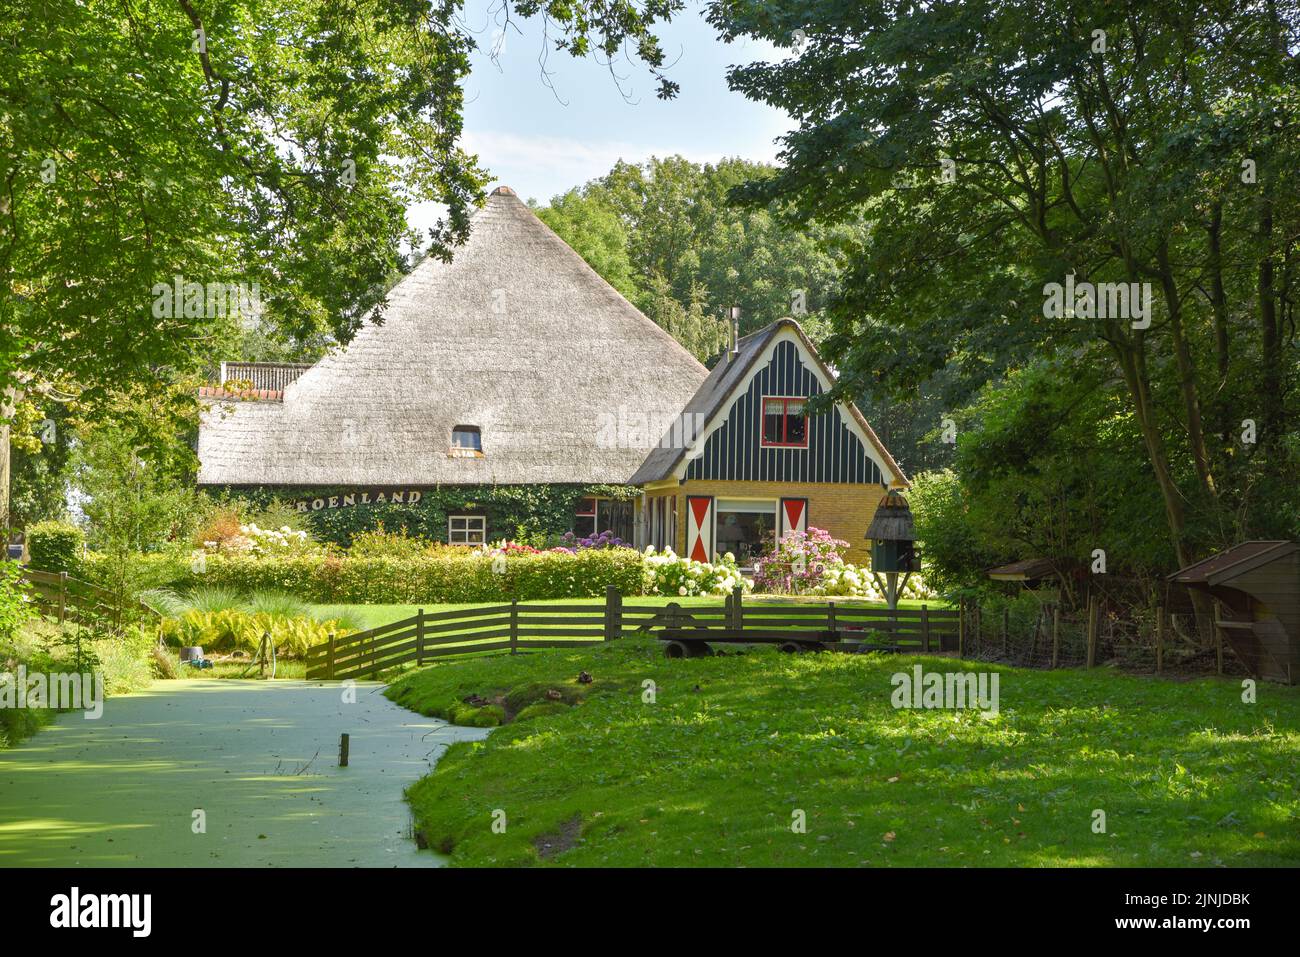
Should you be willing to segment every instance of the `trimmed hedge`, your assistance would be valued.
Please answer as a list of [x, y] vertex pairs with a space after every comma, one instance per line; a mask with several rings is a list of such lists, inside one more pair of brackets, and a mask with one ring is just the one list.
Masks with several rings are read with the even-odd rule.
[[[200, 585], [222, 586], [244, 593], [266, 590], [284, 591], [313, 604], [408, 604], [469, 603], [604, 596], [611, 584], [623, 595], [640, 595], [643, 590], [643, 555], [632, 549], [591, 549], [572, 554], [551, 552], [495, 559], [491, 557], [451, 554], [405, 559], [377, 557], [304, 556], [269, 559], [237, 555], [206, 555], [203, 572], [198, 572], [169, 556], [143, 556], [157, 566], [156, 583], [180, 590]], [[106, 561], [94, 555], [86, 563], [86, 575], [98, 581]]]
[[50, 572], [74, 572], [78, 569], [84, 538], [81, 528], [70, 523], [61, 521], [44, 521], [31, 526], [25, 532], [31, 566], [38, 570]]

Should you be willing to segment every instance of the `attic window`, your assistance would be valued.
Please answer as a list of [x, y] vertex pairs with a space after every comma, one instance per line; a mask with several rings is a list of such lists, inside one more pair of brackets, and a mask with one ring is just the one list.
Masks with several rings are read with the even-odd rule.
[[785, 447], [808, 448], [808, 418], [806, 412], [806, 399], [802, 397], [763, 397], [762, 447]]
[[454, 456], [464, 456], [471, 457], [482, 456], [481, 431], [478, 426], [466, 425], [455, 425], [452, 431], [451, 437], [450, 454]]

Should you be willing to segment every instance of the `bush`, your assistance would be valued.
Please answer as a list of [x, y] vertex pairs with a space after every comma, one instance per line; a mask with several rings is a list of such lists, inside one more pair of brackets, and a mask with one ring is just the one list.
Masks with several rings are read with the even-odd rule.
[[130, 627], [120, 636], [108, 638], [98, 643], [96, 650], [99, 671], [103, 674], [106, 695], [122, 694], [145, 689], [151, 682], [155, 674], [152, 659], [152, 648], [157, 646], [154, 638], [138, 627]]
[[[444, 547], [415, 558], [303, 555], [267, 558], [246, 554], [209, 554], [202, 565], [185, 569], [168, 585], [172, 591], [195, 593], [194, 589], [219, 589], [232, 600], [223, 606], [247, 604], [242, 596], [263, 592], [285, 593], [312, 604], [372, 604], [465, 603], [603, 596], [611, 584], [623, 595], [642, 594], [643, 558], [632, 549], [585, 550], [576, 554], [560, 550], [530, 554], [512, 552], [499, 556], [458, 547]], [[158, 569], [157, 579], [166, 577], [163, 560], [144, 555], [145, 564]], [[100, 566], [96, 557], [86, 564], [92, 570]], [[149, 599], [158, 602], [157, 591]]]
[[20, 626], [34, 615], [35, 608], [29, 587], [20, 577], [20, 568], [15, 562], [0, 562], [0, 646], [7, 645], [13, 640]]
[[37, 569], [50, 572], [76, 572], [79, 567], [84, 537], [80, 527], [64, 521], [46, 521], [35, 524], [26, 530], [26, 534], [31, 566]]
[[806, 532], [792, 531], [781, 538], [772, 552], [759, 559], [755, 572], [755, 584], [760, 590], [790, 594], [802, 594], [817, 593], [829, 568], [844, 566], [840, 551], [849, 545], [846, 541], [836, 539], [824, 530], [810, 526]]
[[[705, 563], [678, 556], [669, 548], [658, 554], [650, 547], [644, 554], [644, 590], [648, 594], [682, 597], [707, 594], [728, 595], [738, 586], [747, 591], [752, 590], [752, 582], [741, 574], [732, 553], [716, 556], [714, 563]], [[600, 551], [589, 551], [581, 554], [590, 555], [607, 554]]]
[[388, 532], [381, 523], [377, 529], [358, 533], [353, 538], [348, 553], [349, 557], [362, 558], [383, 558], [414, 559], [428, 554], [436, 543], [410, 534], [404, 527], [395, 532]]

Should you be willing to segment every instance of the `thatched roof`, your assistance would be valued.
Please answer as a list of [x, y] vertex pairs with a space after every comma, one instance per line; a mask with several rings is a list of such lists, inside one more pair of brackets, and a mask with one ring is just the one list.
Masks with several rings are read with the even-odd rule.
[[[383, 485], [581, 483], [627, 483], [657, 439], [662, 423], [677, 415], [707, 376], [707, 370], [670, 336], [625, 300], [506, 188], [498, 188], [472, 220], [470, 237], [448, 264], [428, 257], [392, 289], [383, 325], [365, 327], [347, 348], [322, 360], [284, 388], [283, 402], [217, 402], [205, 413], [199, 443], [201, 485]], [[482, 435], [483, 457], [450, 454], [451, 430], [458, 425], [478, 426]], [[660, 429], [623, 429], [611, 443], [609, 423], [657, 420]]]
[[878, 505], [864, 538], [876, 541], [890, 541], [911, 542], [915, 540], [913, 517], [906, 499], [902, 494], [891, 489], [882, 499]]

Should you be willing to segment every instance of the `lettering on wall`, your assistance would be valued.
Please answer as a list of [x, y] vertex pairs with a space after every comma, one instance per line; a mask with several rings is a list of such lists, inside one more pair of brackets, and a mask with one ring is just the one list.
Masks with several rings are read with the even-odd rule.
[[395, 504], [416, 505], [422, 500], [422, 492], [418, 490], [395, 490], [391, 491], [341, 493], [325, 496], [318, 496], [295, 501], [292, 506], [299, 512], [307, 512], [359, 506], [385, 504]]

